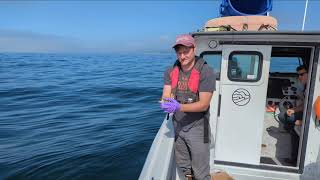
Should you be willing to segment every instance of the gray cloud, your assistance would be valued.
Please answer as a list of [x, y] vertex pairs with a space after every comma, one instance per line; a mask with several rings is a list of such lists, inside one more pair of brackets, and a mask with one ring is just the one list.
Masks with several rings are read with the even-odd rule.
[[32, 52], [67, 53], [69, 52], [74, 53], [80, 52], [87, 53], [95, 53], [118, 52], [148, 52], [152, 51], [156, 52], [161, 51], [170, 51], [172, 40], [167, 35], [163, 35], [159, 37], [155, 37], [150, 39], [132, 39], [130, 40], [113, 38], [108, 40], [88, 40], [84, 41], [79, 39], [54, 35], [25, 31], [12, 30], [0, 29], [0, 52]]
[[160, 42], [162, 42], [167, 43], [171, 41], [170, 37], [167, 35], [161, 35], [159, 38]]
[[68, 38], [60, 36], [45, 34], [38, 33], [26, 31], [10, 30], [0, 29], [0, 52], [77, 52], [82, 51], [88, 49], [82, 45], [81, 41], [73, 38]]

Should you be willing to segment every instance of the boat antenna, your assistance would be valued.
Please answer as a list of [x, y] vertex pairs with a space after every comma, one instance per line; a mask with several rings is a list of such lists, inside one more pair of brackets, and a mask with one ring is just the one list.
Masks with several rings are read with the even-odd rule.
[[308, 4], [308, 0], [306, 0], [305, 8], [303, 22], [302, 27], [302, 31], [304, 31], [304, 28], [306, 16]]

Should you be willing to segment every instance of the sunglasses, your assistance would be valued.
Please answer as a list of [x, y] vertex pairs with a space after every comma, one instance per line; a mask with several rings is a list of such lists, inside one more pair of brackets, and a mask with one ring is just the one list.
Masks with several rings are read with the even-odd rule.
[[308, 72], [303, 72], [305, 73], [298, 73], [298, 76], [302, 76]]

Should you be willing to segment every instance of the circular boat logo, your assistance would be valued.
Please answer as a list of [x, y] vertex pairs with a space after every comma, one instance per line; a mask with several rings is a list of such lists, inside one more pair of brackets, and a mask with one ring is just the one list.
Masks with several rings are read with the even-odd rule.
[[250, 93], [245, 89], [241, 88], [236, 90], [235, 90], [232, 95], [232, 100], [235, 104], [239, 106], [243, 106], [249, 103], [250, 99]]

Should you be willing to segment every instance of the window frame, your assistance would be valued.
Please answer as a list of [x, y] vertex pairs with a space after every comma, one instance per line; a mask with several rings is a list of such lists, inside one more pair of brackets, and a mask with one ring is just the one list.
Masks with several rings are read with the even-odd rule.
[[[227, 72], [227, 76], [230, 81], [237, 82], [256, 82], [260, 81], [262, 75], [263, 63], [263, 54], [261, 52], [257, 51], [233, 51], [229, 54], [228, 59]], [[247, 79], [246, 80], [242, 79], [241, 80], [237, 79], [231, 77], [231, 72], [229, 71], [229, 67], [230, 63], [229, 63], [234, 55], [256, 55], [260, 58], [259, 59], [258, 63], [259, 62], [257, 78], [253, 80]]]

